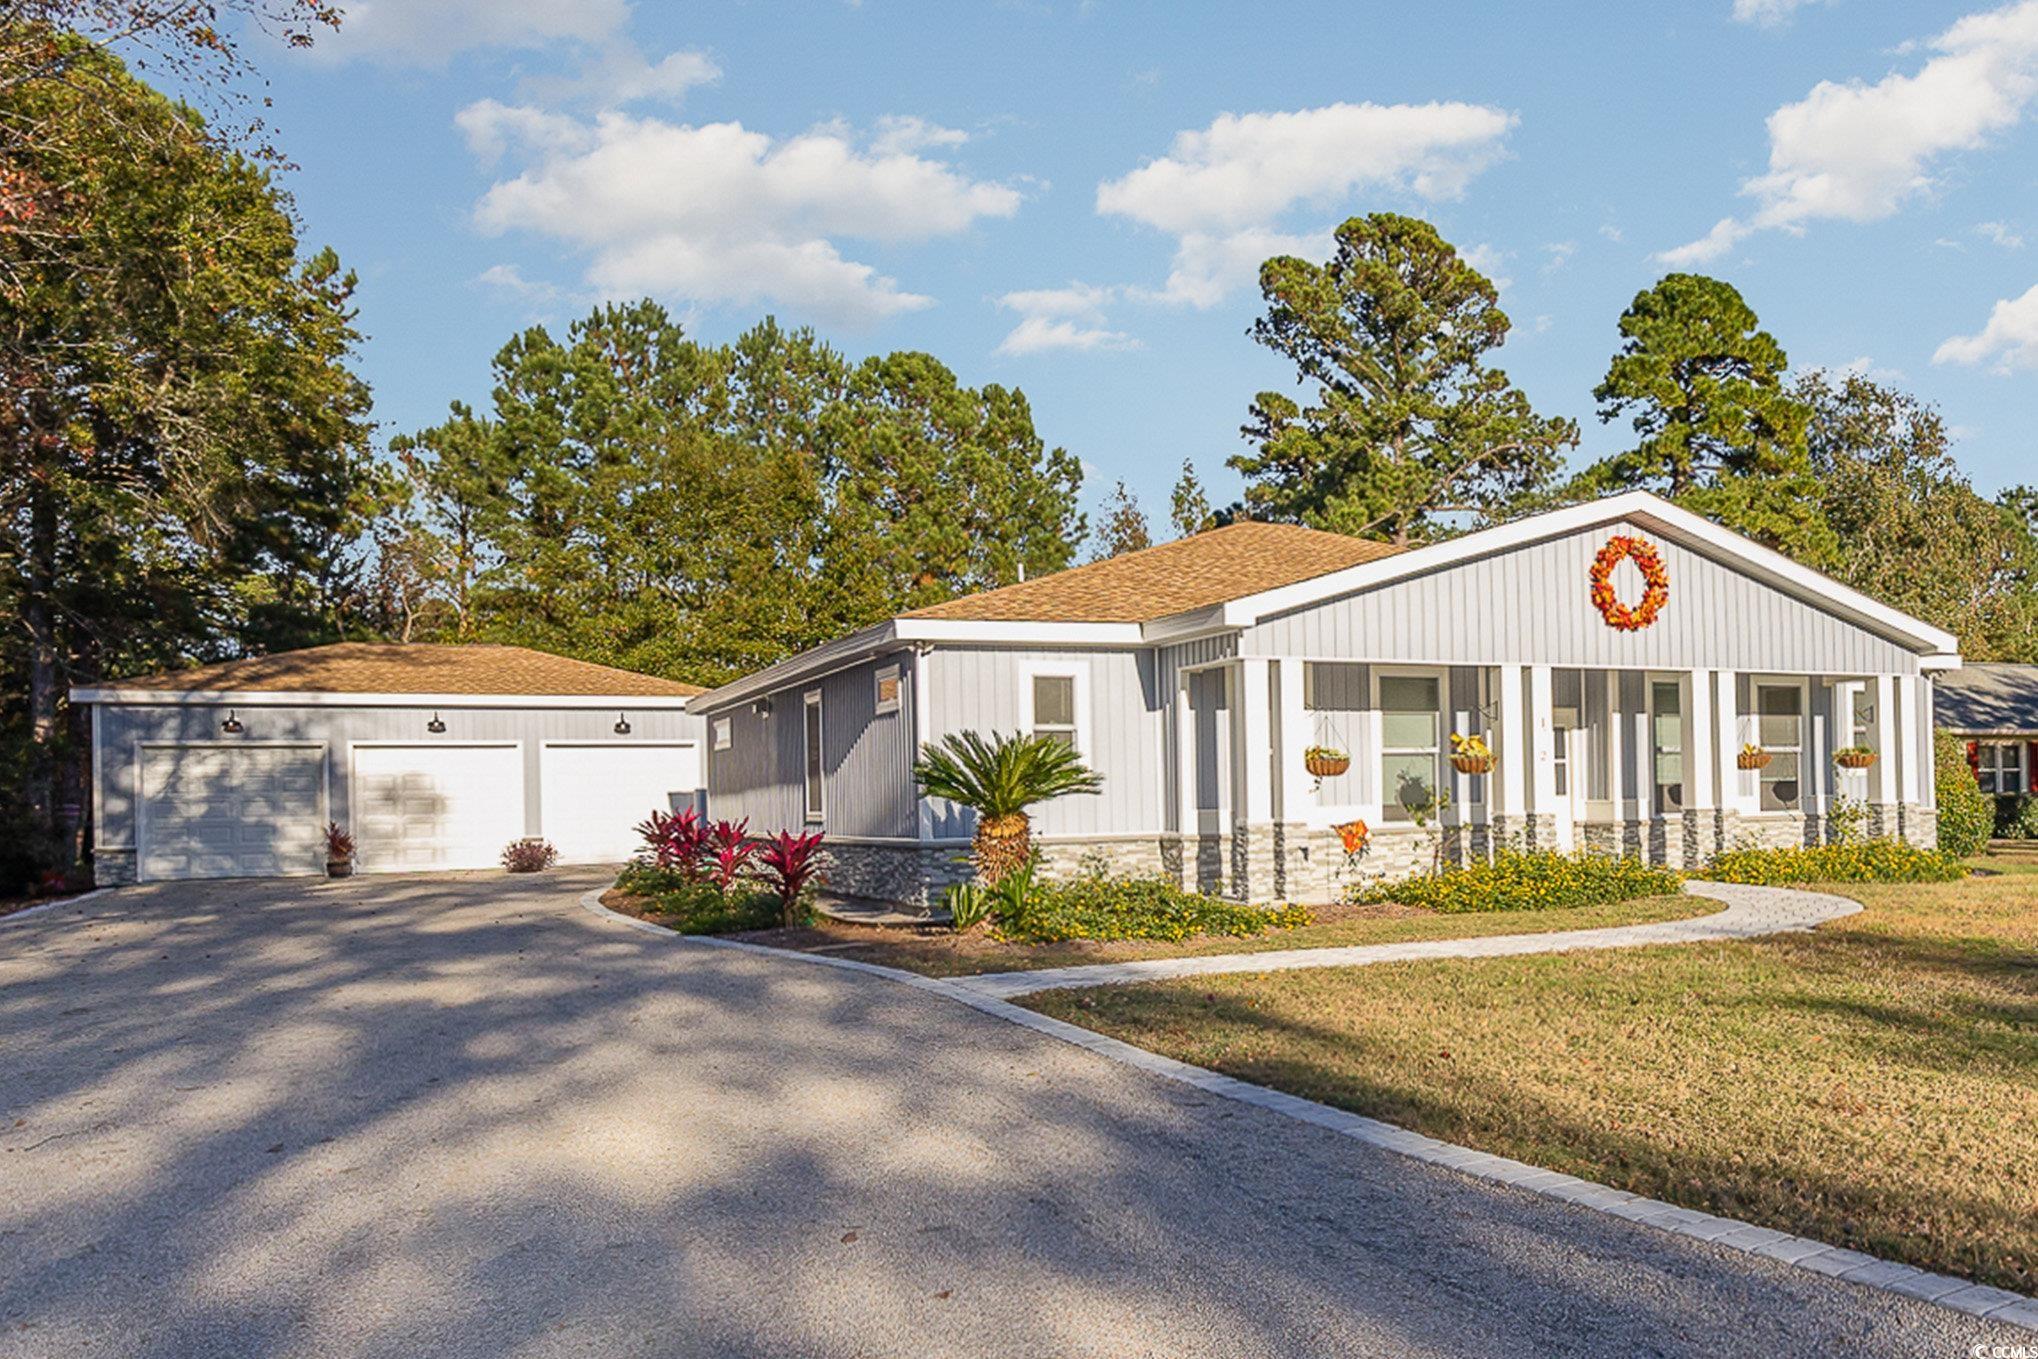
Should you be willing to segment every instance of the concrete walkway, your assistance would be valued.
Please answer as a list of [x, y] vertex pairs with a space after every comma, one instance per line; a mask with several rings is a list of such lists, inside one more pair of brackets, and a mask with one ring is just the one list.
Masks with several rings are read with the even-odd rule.
[[1739, 939], [1812, 928], [1821, 923], [1861, 911], [1859, 903], [1838, 896], [1771, 887], [1757, 887], [1692, 881], [1685, 884], [1686, 891], [1723, 902], [1727, 909], [1696, 918], [1584, 930], [1341, 947], [1311, 948], [1174, 958], [985, 974], [951, 980], [954, 986], [988, 998], [1005, 999], [1046, 990], [1149, 982], [1184, 977], [1328, 967], [1347, 967], [1423, 959], [1491, 957]]

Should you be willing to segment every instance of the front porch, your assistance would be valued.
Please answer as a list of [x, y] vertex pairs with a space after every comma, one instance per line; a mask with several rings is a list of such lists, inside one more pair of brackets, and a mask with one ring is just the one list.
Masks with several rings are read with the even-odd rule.
[[[1329, 901], [1354, 882], [1406, 876], [1430, 866], [1484, 856], [1500, 845], [1627, 854], [1677, 868], [1697, 868], [1725, 847], [1820, 843], [1850, 825], [1862, 835], [1896, 835], [1927, 846], [1936, 842], [1930, 775], [1930, 680], [1921, 675], [1756, 673], [1724, 669], [1646, 670], [1519, 664], [1433, 665], [1258, 655], [1184, 668], [1174, 700], [1174, 811], [1185, 876], [1196, 886], [1254, 900]], [[1451, 734], [1482, 735], [1493, 750], [1490, 772], [1467, 772], [1452, 763]], [[1315, 777], [1303, 765], [1310, 746], [1343, 751], [1350, 765], [1336, 776]], [[1357, 821], [1368, 829], [1365, 853], [1349, 856], [1338, 828]], [[1847, 747], [1872, 753], [1866, 768], [1843, 768], [1833, 756]]]

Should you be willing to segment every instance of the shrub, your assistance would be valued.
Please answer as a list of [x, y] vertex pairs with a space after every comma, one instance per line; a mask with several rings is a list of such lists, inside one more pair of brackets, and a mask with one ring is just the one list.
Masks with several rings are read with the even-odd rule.
[[1922, 883], [1954, 881], [1967, 876], [1958, 856], [1945, 851], [1922, 849], [1894, 839], [1878, 838], [1853, 843], [1771, 849], [1732, 849], [1717, 856], [1707, 865], [1702, 877], [1713, 881], [1762, 885], [1838, 882]]
[[958, 933], [965, 933], [986, 922], [992, 914], [994, 899], [991, 891], [976, 883], [954, 884], [946, 890], [941, 898], [943, 906], [949, 913], [951, 928]]
[[677, 813], [653, 810], [648, 819], [635, 828], [644, 841], [653, 863], [662, 868], [677, 871], [690, 879], [701, 877], [701, 865], [706, 850], [707, 832], [695, 810], [689, 808]]
[[346, 863], [352, 860], [356, 852], [356, 842], [353, 836], [336, 822], [329, 821], [325, 830], [326, 856], [329, 863]]
[[1399, 882], [1377, 884], [1356, 889], [1351, 898], [1361, 904], [1396, 902], [1446, 913], [1567, 909], [1608, 904], [1679, 891], [1681, 875], [1636, 859], [1581, 851], [1570, 853], [1509, 848], [1500, 850], [1492, 860], [1451, 867], [1435, 874]]
[[505, 869], [513, 873], [524, 873], [541, 871], [552, 866], [557, 860], [558, 852], [550, 842], [540, 838], [526, 838], [513, 841], [503, 851], [501, 860]]
[[1298, 906], [1263, 908], [1189, 892], [1163, 878], [1117, 878], [1088, 873], [1064, 883], [1032, 883], [1022, 904], [1001, 898], [994, 907], [999, 935], [1018, 942], [1046, 943], [1080, 939], [1103, 941], [1133, 939], [1183, 940], [1198, 935], [1245, 937], [1310, 923], [1308, 910]]
[[2038, 839], [2038, 800], [2023, 794], [1999, 795], [1995, 798], [1993, 832], [1995, 838], [2025, 840]]
[[708, 877], [726, 893], [747, 873], [759, 846], [748, 838], [747, 819], [740, 823], [732, 823], [725, 820], [714, 823], [705, 833], [700, 861]]
[[971, 850], [979, 876], [992, 884], [1024, 864], [1032, 853], [1027, 806], [1072, 794], [1099, 792], [1103, 783], [1066, 741], [1054, 736], [1020, 733], [986, 739], [974, 731], [961, 731], [924, 747], [912, 771], [922, 793], [972, 809], [978, 817]]
[[781, 924], [788, 926], [803, 923], [806, 913], [803, 897], [809, 885], [817, 878], [823, 834], [818, 831], [796, 834], [782, 830], [773, 840], [766, 842], [758, 852], [758, 861], [779, 904]]
[[727, 891], [708, 881], [688, 878], [676, 870], [651, 869], [619, 878], [619, 885], [646, 898], [643, 908], [668, 927], [682, 934], [712, 935], [770, 928], [782, 922], [780, 898], [775, 892], [739, 885]]
[[1993, 828], [1994, 809], [1988, 796], [1981, 791], [1967, 759], [1965, 743], [1944, 732], [1935, 734], [1934, 744], [1938, 842], [1940, 849], [1961, 859], [1981, 853]]

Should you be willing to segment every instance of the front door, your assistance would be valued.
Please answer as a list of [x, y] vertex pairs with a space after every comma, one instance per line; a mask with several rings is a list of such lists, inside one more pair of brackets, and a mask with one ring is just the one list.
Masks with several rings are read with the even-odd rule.
[[1561, 725], [1553, 729], [1554, 789], [1556, 802], [1554, 816], [1556, 842], [1561, 851], [1568, 853], [1576, 847], [1576, 824], [1583, 817], [1582, 796], [1579, 776], [1583, 770], [1582, 754], [1584, 733], [1577, 728]]

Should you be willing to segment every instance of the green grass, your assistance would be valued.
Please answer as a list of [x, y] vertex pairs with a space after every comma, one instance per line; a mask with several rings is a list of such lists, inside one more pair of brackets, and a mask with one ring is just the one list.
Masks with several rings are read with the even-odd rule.
[[2038, 1291], [2038, 875], [2028, 865], [1989, 863], [2003, 875], [1951, 884], [1836, 886], [1868, 909], [1807, 934], [1719, 944], [1237, 976], [1041, 995], [1033, 1007], [1165, 1054], [1461, 1143], [1644, 1194], [2024, 1292]]

